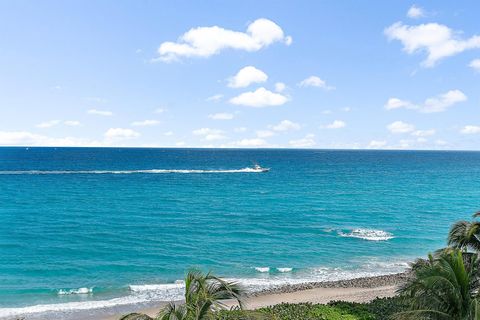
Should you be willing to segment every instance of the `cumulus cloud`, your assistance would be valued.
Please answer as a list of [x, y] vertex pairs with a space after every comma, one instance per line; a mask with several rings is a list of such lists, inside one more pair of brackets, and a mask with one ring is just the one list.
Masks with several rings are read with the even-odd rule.
[[155, 126], [159, 124], [161, 122], [157, 120], [144, 120], [142, 121], [135, 121], [130, 124], [133, 126], [139, 126], [143, 127], [148, 126]]
[[100, 146], [104, 144], [96, 141], [91, 141], [86, 139], [82, 139], [71, 137], [56, 138], [29, 132], [27, 131], [0, 131], [0, 146], [54, 146], [59, 147], [66, 146]]
[[268, 77], [266, 73], [261, 70], [256, 68], [253, 66], [246, 66], [238, 71], [236, 75], [228, 79], [228, 86], [232, 88], [241, 88], [246, 87], [254, 83], [261, 83], [267, 81]]
[[416, 110], [423, 113], [432, 113], [441, 112], [445, 111], [456, 104], [467, 100], [467, 96], [461, 91], [457, 89], [458, 90], [451, 90], [435, 97], [427, 98], [423, 104], [415, 104], [411, 102], [406, 100], [402, 100], [398, 98], [390, 98], [385, 105], [385, 109], [390, 110], [403, 108], [407, 109]]
[[271, 126], [269, 127], [275, 131], [282, 131], [299, 130], [301, 127], [301, 125], [297, 123], [293, 122], [289, 120], [282, 120], [281, 122], [276, 125]]
[[240, 105], [259, 108], [273, 106], [279, 106], [284, 104], [288, 101], [287, 97], [281, 94], [272, 92], [268, 90], [263, 87], [256, 90], [243, 93], [229, 100], [231, 104]]
[[131, 129], [119, 128], [111, 128], [106, 131], [104, 135], [106, 139], [116, 140], [129, 139], [136, 138], [140, 136], [140, 133], [137, 132]]
[[260, 130], [256, 131], [256, 134], [258, 138], [267, 138], [275, 135], [275, 133], [269, 130]]
[[387, 144], [387, 141], [383, 140], [371, 140], [367, 146], [368, 149], [380, 149], [384, 148]]
[[227, 49], [242, 50], [250, 52], [257, 51], [270, 45], [276, 42], [283, 42], [287, 45], [291, 44], [292, 38], [285, 35], [281, 27], [272, 21], [267, 19], [262, 18], [256, 20], [248, 25], [246, 32], [234, 31], [217, 26], [193, 28], [181, 35], [177, 42], [163, 42], [158, 49], [159, 60], [166, 62], [174, 61], [181, 58], [200, 57], [206, 58], [218, 54], [222, 51]]
[[476, 59], [472, 60], [469, 64], [469, 68], [470, 67], [476, 71], [480, 73], [480, 59]]
[[102, 110], [93, 109], [91, 109], [87, 111], [88, 114], [104, 116], [111, 116], [114, 114], [110, 111]]
[[417, 19], [425, 16], [424, 10], [422, 8], [415, 5], [412, 5], [409, 9], [407, 13], [408, 18]]
[[447, 57], [455, 55], [469, 49], [480, 48], [480, 36], [476, 35], [469, 38], [464, 39], [459, 36], [462, 33], [455, 31], [444, 25], [436, 23], [430, 23], [413, 26], [405, 25], [399, 22], [393, 24], [383, 31], [389, 40], [399, 40], [403, 45], [403, 50], [408, 54], [413, 54], [419, 52], [427, 52], [427, 57], [421, 64], [426, 67], [433, 67], [438, 61]]
[[290, 146], [298, 148], [305, 148], [314, 146], [316, 143], [314, 139], [315, 135], [311, 134], [308, 134], [303, 138], [296, 140], [290, 140], [289, 143]]
[[278, 83], [275, 83], [275, 91], [280, 93], [284, 91], [286, 88], [286, 87], [285, 83], [280, 82], [276, 82]]
[[258, 147], [267, 146], [267, 142], [263, 139], [259, 138], [253, 138], [251, 139], [243, 139], [236, 142], [235, 143], [236, 146], [245, 147]]
[[395, 121], [387, 126], [387, 128], [391, 133], [396, 134], [400, 134], [413, 132], [415, 130], [415, 126], [411, 124], [406, 123], [401, 121]]
[[216, 114], [211, 114], [207, 117], [214, 120], [230, 120], [234, 118], [234, 114], [228, 113], [214, 113]]
[[332, 90], [336, 88], [327, 84], [326, 81], [323, 80], [317, 76], [311, 76], [301, 81], [298, 85], [301, 87], [314, 87], [321, 88], [327, 90]]
[[330, 129], [338, 129], [343, 128], [347, 125], [346, 124], [344, 121], [340, 120], [334, 120], [333, 122], [324, 126], [323, 127], [323, 128]]
[[197, 129], [192, 132], [194, 135], [201, 136], [206, 140], [209, 141], [222, 140], [226, 138], [223, 133], [223, 130], [207, 128], [199, 128], [201, 129]]
[[480, 126], [470, 125], [466, 125], [459, 131], [463, 134], [479, 134], [480, 132]]
[[427, 130], [417, 130], [412, 132], [411, 134], [414, 136], [421, 137], [425, 137], [435, 135], [436, 131], [435, 129], [431, 129]]

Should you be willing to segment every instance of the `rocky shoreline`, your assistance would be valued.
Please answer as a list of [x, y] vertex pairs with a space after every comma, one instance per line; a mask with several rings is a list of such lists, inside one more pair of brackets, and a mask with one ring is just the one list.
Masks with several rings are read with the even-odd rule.
[[320, 288], [370, 288], [392, 286], [398, 286], [405, 282], [409, 275], [408, 271], [400, 273], [385, 275], [370, 277], [365, 277], [343, 280], [319, 282], [313, 282], [278, 286], [269, 288], [247, 294], [250, 297], [254, 297], [271, 294], [289, 293], [306, 290]]

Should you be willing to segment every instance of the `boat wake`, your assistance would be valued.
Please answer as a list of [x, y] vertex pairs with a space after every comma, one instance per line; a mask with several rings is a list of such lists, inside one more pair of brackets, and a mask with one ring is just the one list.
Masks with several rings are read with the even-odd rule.
[[255, 168], [247, 167], [240, 169], [202, 170], [194, 169], [157, 169], [135, 170], [30, 170], [8, 171], [0, 171], [0, 175], [55, 175], [78, 174], [86, 175], [93, 174], [176, 174], [205, 174], [228, 173], [258, 173], [265, 172], [265, 169], [261, 168]]

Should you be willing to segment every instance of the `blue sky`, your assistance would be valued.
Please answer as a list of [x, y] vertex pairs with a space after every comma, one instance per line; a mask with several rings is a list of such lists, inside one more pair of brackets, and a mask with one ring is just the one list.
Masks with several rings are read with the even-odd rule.
[[453, 149], [480, 150], [480, 3], [476, 1], [449, 2], [445, 1], [261, 1], [21, 1], [0, 1], [0, 145], [47, 146], [226, 147]]

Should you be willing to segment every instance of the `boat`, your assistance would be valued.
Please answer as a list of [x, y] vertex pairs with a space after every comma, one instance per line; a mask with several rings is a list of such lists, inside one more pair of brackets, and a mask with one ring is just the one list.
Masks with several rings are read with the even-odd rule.
[[260, 166], [259, 164], [255, 164], [253, 168], [256, 172], [267, 172], [271, 169], [269, 168], [265, 168]]

